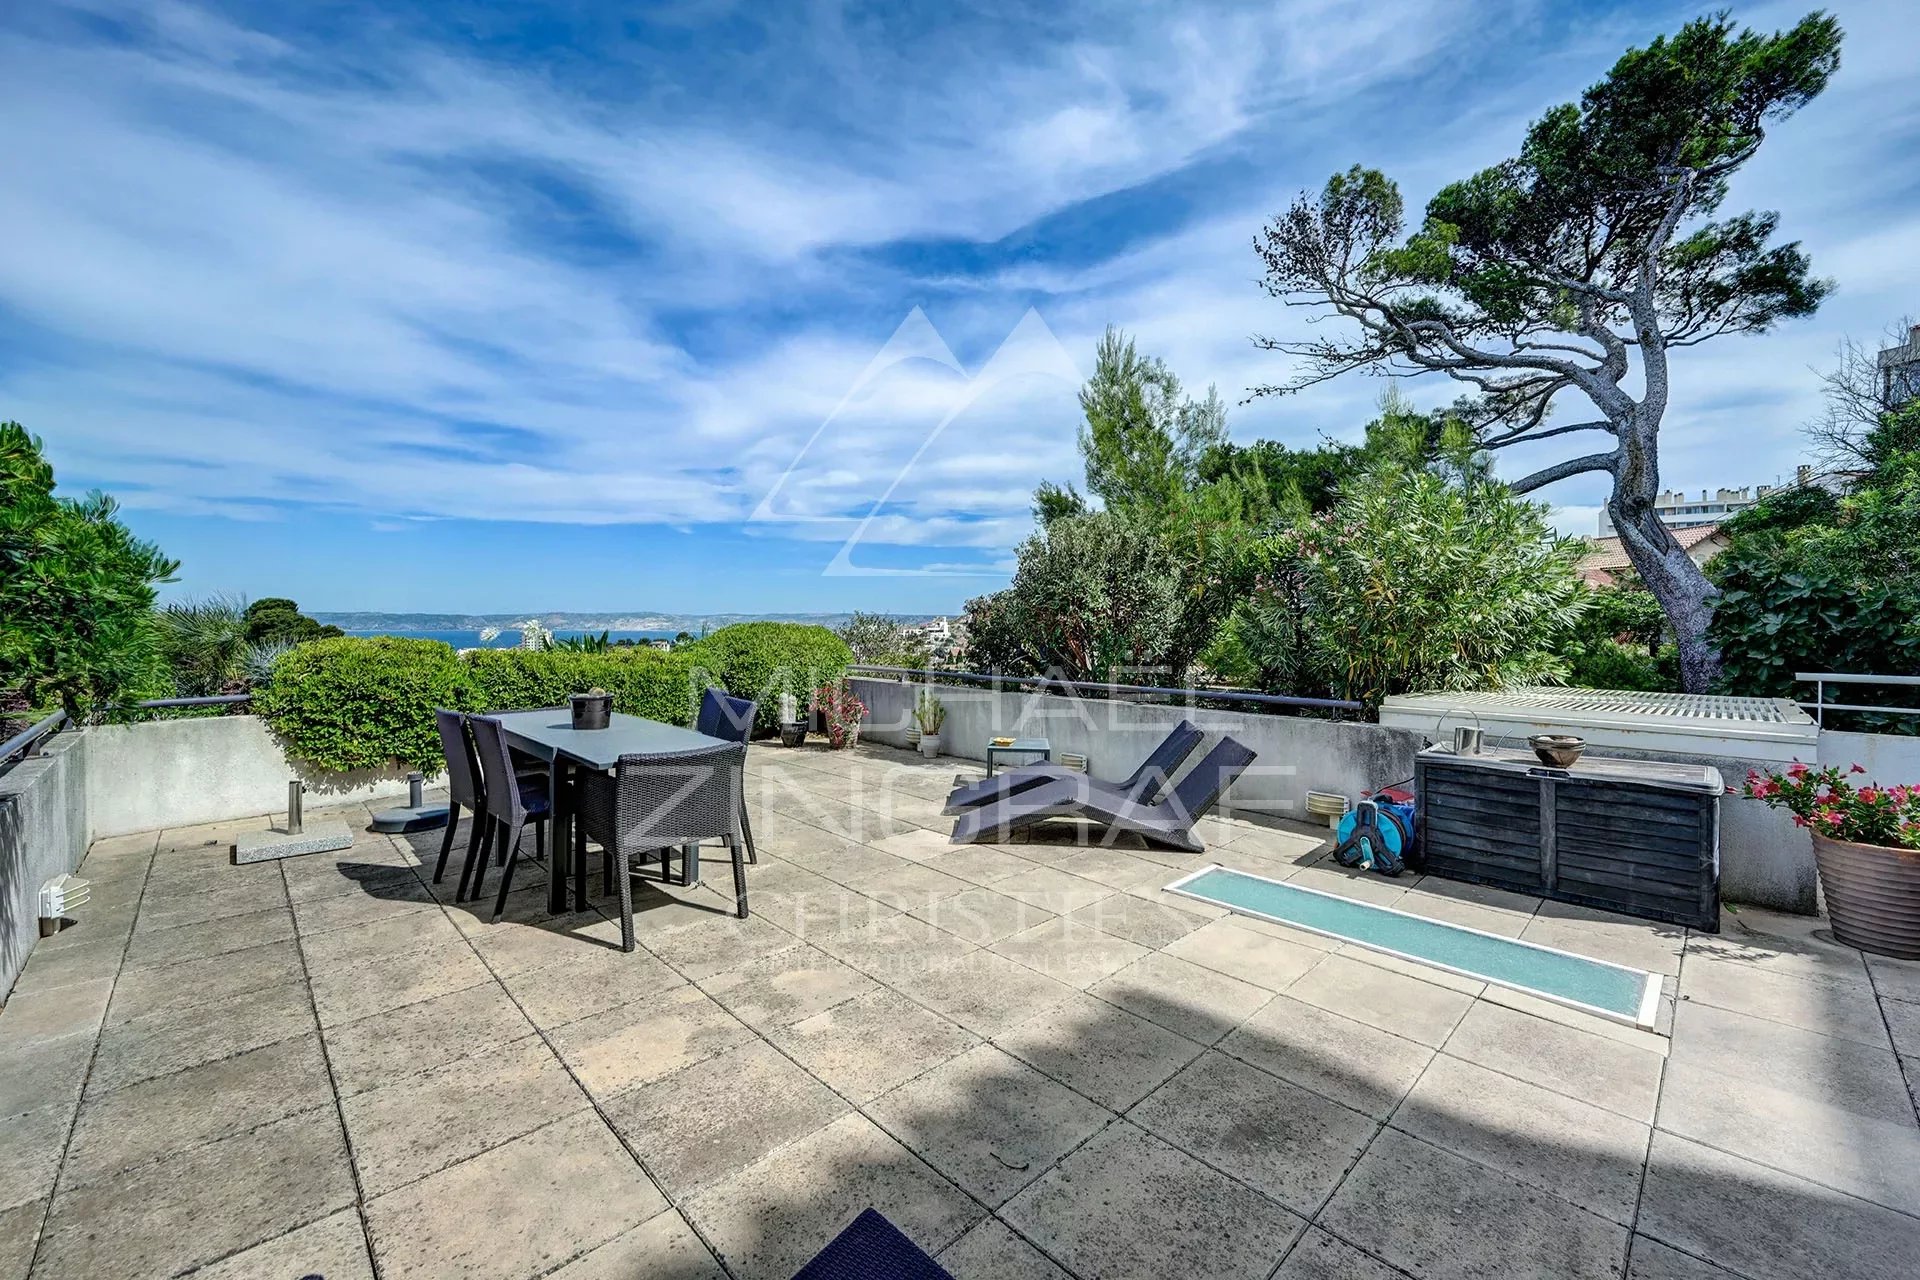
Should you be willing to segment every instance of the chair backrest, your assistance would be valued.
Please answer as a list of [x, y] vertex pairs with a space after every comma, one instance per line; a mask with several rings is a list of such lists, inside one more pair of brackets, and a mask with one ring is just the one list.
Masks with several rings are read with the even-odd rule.
[[745, 743], [750, 739], [757, 713], [757, 702], [731, 696], [724, 689], [709, 687], [704, 692], [695, 728], [699, 733], [725, 741]]
[[1189, 823], [1208, 813], [1220, 796], [1256, 757], [1257, 753], [1229, 737], [1224, 737], [1176, 786], [1168, 804]]
[[471, 715], [468, 720], [481, 772], [484, 805], [491, 816], [511, 824], [523, 821], [526, 816], [510, 752], [499, 719], [489, 716]]
[[467, 726], [467, 717], [456, 711], [436, 708], [434, 715], [442, 743], [451, 802], [475, 811], [481, 807], [483, 792], [473, 745]]
[[1203, 731], [1184, 718], [1134, 771], [1119, 785], [1138, 803], [1152, 803], [1160, 798], [1173, 774], [1198, 746], [1204, 737]]
[[649, 849], [721, 836], [739, 839], [746, 744], [730, 744], [668, 754], [623, 756], [617, 764], [614, 835], [622, 850]]

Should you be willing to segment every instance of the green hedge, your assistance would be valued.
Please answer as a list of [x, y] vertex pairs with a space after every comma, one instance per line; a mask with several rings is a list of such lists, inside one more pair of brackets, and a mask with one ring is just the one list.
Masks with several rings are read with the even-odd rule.
[[475, 650], [465, 655], [472, 709], [494, 711], [565, 705], [571, 694], [598, 687], [613, 695], [614, 710], [676, 724], [689, 725], [697, 706], [688, 660], [679, 653], [635, 646], [594, 653], [558, 649], [538, 650], [504, 649]]
[[843, 641], [825, 628], [779, 623], [751, 623], [728, 627], [682, 649], [618, 648], [600, 654], [565, 650], [488, 649], [471, 651], [462, 658], [443, 642], [385, 637], [346, 637], [299, 644], [277, 661], [270, 682], [255, 693], [254, 708], [287, 743], [291, 754], [326, 770], [347, 771], [399, 765], [436, 775], [444, 765], [432, 714], [437, 706], [488, 712], [564, 705], [571, 694], [598, 686], [612, 694], [617, 711], [682, 725], [691, 723], [703, 685], [712, 682], [759, 701], [761, 727], [774, 728], [780, 691], [794, 692], [804, 707], [813, 688], [843, 675], [852, 655]]
[[267, 684], [255, 692], [253, 708], [287, 741], [292, 754], [327, 770], [348, 771], [385, 767], [395, 762], [436, 775], [443, 767], [441, 747], [432, 714], [435, 708], [467, 705], [467, 671], [453, 649], [443, 642], [419, 639], [345, 637], [300, 644], [280, 657]]
[[799, 699], [803, 714], [813, 690], [844, 675], [853, 653], [839, 636], [824, 627], [780, 622], [751, 622], [724, 627], [676, 651], [691, 662], [696, 683], [717, 683], [735, 695], [758, 701], [757, 726], [766, 731], [777, 727], [780, 693], [792, 693]]

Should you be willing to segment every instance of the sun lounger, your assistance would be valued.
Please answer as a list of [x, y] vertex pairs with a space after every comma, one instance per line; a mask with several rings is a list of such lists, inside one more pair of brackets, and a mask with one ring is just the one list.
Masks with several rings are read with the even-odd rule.
[[[1152, 803], [1160, 799], [1174, 772], [1200, 744], [1204, 735], [1192, 722], [1183, 719], [1128, 777], [1111, 783], [1089, 778], [1098, 787], [1113, 792], [1113, 798], [1139, 803]], [[1048, 760], [1012, 768], [997, 775], [958, 785], [946, 801], [945, 814], [961, 813], [1060, 777], [1081, 778], [1089, 776]]]
[[1210, 810], [1220, 795], [1255, 758], [1256, 753], [1229, 737], [1223, 739], [1180, 782], [1167, 799], [1152, 805], [1115, 796], [1109, 789], [1081, 775], [1053, 778], [960, 815], [952, 834], [952, 842], [1003, 841], [1013, 833], [1052, 818], [1078, 818], [1104, 826], [1109, 836], [1136, 834], [1151, 844], [1198, 854], [1205, 846], [1193, 835], [1192, 826]]

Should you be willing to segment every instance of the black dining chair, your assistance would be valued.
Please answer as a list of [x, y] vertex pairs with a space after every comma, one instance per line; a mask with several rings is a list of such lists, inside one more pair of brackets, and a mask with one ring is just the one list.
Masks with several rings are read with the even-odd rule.
[[[756, 701], [731, 696], [723, 688], [709, 687], [704, 692], [695, 728], [697, 732], [726, 741], [745, 744], [750, 740], [757, 714]], [[741, 824], [749, 864], [758, 864], [743, 787], [741, 805]]]
[[728, 744], [663, 755], [622, 755], [613, 774], [587, 773], [579, 781], [575, 809], [576, 854], [583, 862], [588, 838], [600, 845], [607, 864], [615, 868], [621, 911], [623, 951], [632, 952], [635, 947], [632, 900], [633, 856], [717, 837], [725, 839], [732, 858], [736, 917], [747, 918], [748, 906], [740, 815], [744, 780], [745, 744]]
[[433, 883], [439, 883], [442, 879], [456, 835], [462, 807], [472, 815], [466, 860], [471, 864], [487, 833], [481, 776], [465, 714], [453, 710], [436, 709], [434, 713], [436, 725], [442, 742], [449, 796], [447, 828], [433, 873]]
[[[523, 777], [518, 774], [500, 722], [494, 717], [476, 715], [467, 717], [482, 775], [486, 819], [505, 861], [492, 918], [496, 922], [504, 911], [525, 827], [531, 822], [535, 831], [537, 861], [546, 862], [546, 824], [551, 814], [545, 777]], [[487, 853], [484, 843], [478, 857], [469, 856], [456, 899], [479, 898], [483, 890]]]

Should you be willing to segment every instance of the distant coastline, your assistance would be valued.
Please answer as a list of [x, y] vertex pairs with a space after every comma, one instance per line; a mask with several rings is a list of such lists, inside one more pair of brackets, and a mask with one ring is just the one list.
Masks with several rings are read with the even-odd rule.
[[[457, 650], [481, 648], [515, 648], [521, 643], [521, 633], [516, 629], [503, 629], [491, 639], [485, 639], [479, 629], [441, 629], [355, 628], [346, 630], [351, 636], [392, 636], [410, 639], [426, 639], [442, 641]], [[672, 640], [677, 633], [673, 631], [600, 628], [589, 631], [557, 628], [550, 631], [557, 641], [587, 635], [598, 636], [605, 632], [610, 642], [631, 641], [637, 644], [647, 644], [656, 640]]]
[[[466, 614], [311, 611], [310, 617], [353, 633], [408, 635], [442, 632], [475, 633], [492, 626], [517, 633], [517, 624], [531, 618], [558, 635], [609, 632], [612, 639], [624, 634], [672, 637], [683, 630], [696, 635], [738, 622], [768, 620], [840, 627], [851, 617], [849, 613], [685, 614], [649, 613], [522, 612], [485, 615]], [[923, 622], [937, 615], [894, 615], [908, 622]]]

